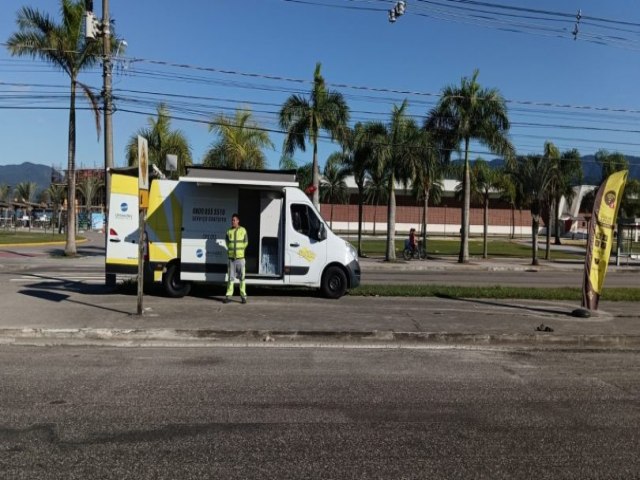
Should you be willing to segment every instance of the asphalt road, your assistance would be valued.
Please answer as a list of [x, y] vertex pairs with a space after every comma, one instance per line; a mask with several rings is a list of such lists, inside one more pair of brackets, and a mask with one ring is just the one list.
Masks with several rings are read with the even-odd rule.
[[362, 479], [624, 479], [640, 477], [640, 355], [636, 353], [582, 353], [461, 350], [231, 349], [167, 349], [25, 348], [2, 346], [0, 350], [0, 468], [2, 479], [187, 479], [191, 478]]

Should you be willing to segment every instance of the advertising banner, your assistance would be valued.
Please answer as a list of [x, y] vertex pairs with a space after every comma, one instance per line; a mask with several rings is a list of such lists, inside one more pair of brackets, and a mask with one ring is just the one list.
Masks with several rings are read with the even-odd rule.
[[615, 224], [628, 172], [624, 170], [610, 175], [600, 187], [596, 196], [592, 215], [590, 220], [587, 247], [586, 251], [583, 290], [582, 307], [592, 310], [597, 310], [611, 251]]

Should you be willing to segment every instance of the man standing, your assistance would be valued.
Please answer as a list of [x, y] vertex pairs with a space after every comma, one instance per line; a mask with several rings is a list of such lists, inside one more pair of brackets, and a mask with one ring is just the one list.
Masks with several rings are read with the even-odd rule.
[[226, 232], [226, 242], [228, 253], [228, 279], [226, 295], [223, 303], [228, 303], [233, 293], [236, 276], [239, 280], [240, 286], [241, 303], [246, 304], [245, 266], [245, 250], [248, 245], [248, 236], [245, 228], [240, 225], [240, 219], [238, 213], [232, 214], [232, 227]]

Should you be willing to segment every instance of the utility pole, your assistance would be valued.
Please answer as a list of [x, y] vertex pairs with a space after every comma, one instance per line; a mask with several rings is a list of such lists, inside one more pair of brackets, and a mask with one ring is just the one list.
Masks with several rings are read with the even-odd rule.
[[[98, 22], [93, 11], [93, 0], [85, 0], [85, 39], [90, 40], [95, 40], [100, 36], [103, 43], [103, 88], [102, 92], [103, 100], [104, 132], [104, 165], [105, 199], [105, 229], [108, 228], [108, 218], [111, 181], [109, 175], [109, 169], [113, 168], [113, 142], [112, 119], [113, 108], [112, 99], [112, 72], [109, 0], [102, 0], [102, 21]], [[109, 286], [115, 285], [116, 278], [114, 274], [105, 274], [105, 284]], [[108, 232], [105, 231], [105, 255], [106, 251]]]
[[[113, 108], [112, 99], [112, 72], [111, 49], [110, 15], [109, 10], [109, 0], [102, 0], [102, 30], [103, 52], [103, 75], [104, 123], [104, 127], [105, 195], [105, 257], [107, 245], [109, 209], [111, 180], [109, 170], [114, 167], [113, 156], [113, 142], [112, 119]], [[115, 286], [116, 280], [115, 274], [105, 273], [105, 286]]]
[[110, 16], [109, 13], [109, 0], [102, 0], [102, 8], [103, 12], [102, 23], [103, 56], [103, 86], [104, 90], [103, 94], [104, 100], [104, 148], [105, 166], [106, 204], [107, 210], [109, 203], [110, 181], [107, 170], [113, 167], [113, 143], [112, 120], [113, 107], [112, 104], [112, 71], [111, 48]]

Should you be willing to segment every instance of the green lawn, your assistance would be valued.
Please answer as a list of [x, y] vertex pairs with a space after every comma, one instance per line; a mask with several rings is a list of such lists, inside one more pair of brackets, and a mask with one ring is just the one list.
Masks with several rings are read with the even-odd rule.
[[[8, 230], [10, 231], [0, 231], [0, 245], [15, 244], [25, 244], [47, 242], [65, 242], [66, 238], [65, 234], [59, 234], [52, 232], [43, 233], [41, 232], [15, 231]], [[82, 240], [85, 238], [77, 235], [76, 240]]]
[[[510, 257], [517, 258], [531, 258], [532, 253], [530, 246], [514, 241], [498, 239], [490, 239], [488, 242], [488, 254], [490, 258]], [[427, 254], [432, 256], [445, 255], [458, 255], [459, 251], [459, 239], [453, 239], [449, 240], [441, 239], [427, 239]], [[386, 246], [385, 240], [370, 240], [368, 239], [363, 241], [363, 250], [366, 255], [384, 255]], [[584, 253], [578, 252], [574, 253], [555, 250], [551, 249], [551, 259], [584, 259]], [[469, 255], [475, 257], [481, 257], [483, 250], [483, 244], [482, 240], [472, 239], [469, 242]], [[397, 257], [400, 255], [404, 247], [404, 238], [395, 241]], [[545, 245], [544, 240], [539, 243], [538, 257], [543, 260], [545, 252]], [[351, 243], [355, 244], [357, 240], [353, 238], [350, 238]]]

